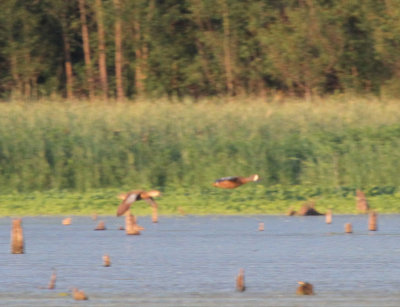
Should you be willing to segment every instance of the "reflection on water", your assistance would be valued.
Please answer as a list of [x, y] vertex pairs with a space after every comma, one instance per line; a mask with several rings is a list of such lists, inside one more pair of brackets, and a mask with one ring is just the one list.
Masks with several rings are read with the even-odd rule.
[[[123, 218], [103, 217], [107, 231], [93, 231], [98, 222], [93, 221], [88, 217], [73, 217], [71, 226], [62, 226], [60, 217], [28, 217], [23, 219], [26, 253], [22, 255], [10, 255], [10, 240], [11, 218], [0, 218], [0, 300], [4, 305], [17, 306], [66, 306], [78, 304], [72, 299], [69, 289], [74, 286], [84, 290], [89, 297], [89, 301], [78, 303], [90, 306], [320, 306], [399, 306], [400, 296], [400, 215], [379, 215], [378, 232], [368, 232], [366, 215], [352, 216], [333, 216], [333, 224], [327, 225], [323, 217], [253, 216], [161, 217], [158, 224], [151, 223], [150, 218], [139, 218], [139, 224], [146, 228], [140, 236], [128, 236], [117, 228], [124, 223]], [[298, 280], [310, 281], [314, 286], [316, 296], [300, 297], [295, 295]], [[235, 278], [240, 268], [245, 268], [246, 293], [235, 293]], [[40, 289], [48, 285], [53, 268], [57, 269], [56, 290]], [[111, 267], [103, 267], [102, 257], [105, 253], [111, 256]], [[344, 225], [347, 221], [353, 224], [353, 234], [344, 234]], [[264, 222], [265, 231], [257, 231], [259, 222]]]

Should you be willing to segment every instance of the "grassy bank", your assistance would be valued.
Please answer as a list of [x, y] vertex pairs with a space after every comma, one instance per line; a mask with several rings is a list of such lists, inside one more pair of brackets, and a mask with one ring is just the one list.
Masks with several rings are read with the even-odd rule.
[[[328, 209], [332, 209], [335, 214], [356, 214], [354, 192], [349, 190], [321, 191], [317, 194], [313, 191], [294, 188], [286, 189], [280, 186], [266, 188], [260, 184], [252, 187], [245, 187], [232, 191], [208, 189], [198, 190], [189, 190], [179, 189], [175, 191], [167, 191], [157, 201], [159, 205], [159, 214], [165, 215], [196, 214], [200, 215], [209, 214], [285, 214], [290, 208], [297, 210], [307, 201], [314, 201], [317, 210], [323, 213]], [[119, 201], [116, 196], [122, 191], [115, 189], [103, 189], [84, 192], [60, 191], [52, 191], [25, 193], [4, 194], [0, 195], [0, 216], [52, 215], [90, 215], [94, 213], [101, 215], [115, 215]], [[400, 213], [400, 193], [384, 194], [370, 194], [375, 191], [371, 189], [367, 197], [371, 207], [380, 213]], [[135, 203], [132, 207], [133, 214], [141, 216], [151, 214], [150, 208], [146, 202], [141, 201]]]
[[[0, 214], [4, 215], [19, 211], [34, 214], [74, 212], [87, 213], [95, 212], [111, 214], [118, 200], [114, 196], [121, 191], [139, 188], [157, 188], [163, 191], [164, 213], [174, 213], [179, 205], [191, 213], [282, 213], [290, 206], [297, 206], [306, 199], [316, 197], [323, 208], [338, 206], [339, 211], [351, 213], [354, 209], [354, 196], [339, 196], [337, 191], [359, 188], [368, 190], [379, 208], [387, 212], [400, 212], [396, 203], [397, 189], [400, 185], [400, 101], [382, 101], [375, 99], [356, 99], [337, 97], [315, 102], [294, 101], [278, 104], [247, 100], [230, 102], [216, 101], [204, 101], [197, 103], [172, 103], [164, 101], [115, 104], [73, 102], [9, 103], [0, 104]], [[259, 183], [233, 191], [214, 190], [209, 186], [215, 178], [231, 175], [247, 175], [258, 172], [263, 179]], [[301, 197], [281, 196], [293, 190], [298, 191]], [[145, 214], [147, 209], [144, 203], [138, 207]]]

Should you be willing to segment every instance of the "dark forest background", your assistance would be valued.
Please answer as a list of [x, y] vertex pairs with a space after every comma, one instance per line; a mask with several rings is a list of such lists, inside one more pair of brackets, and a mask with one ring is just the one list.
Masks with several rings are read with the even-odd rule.
[[128, 1], [124, 0], [2, 0], [0, 14], [0, 95], [3, 99], [55, 97], [116, 99], [165, 96], [178, 97], [190, 96], [195, 97], [281, 94], [307, 98], [313, 95], [326, 95], [338, 92], [366, 93], [396, 95], [400, 92], [400, 0], [265, 0], [261, 1], [225, 0], [145, 0]]

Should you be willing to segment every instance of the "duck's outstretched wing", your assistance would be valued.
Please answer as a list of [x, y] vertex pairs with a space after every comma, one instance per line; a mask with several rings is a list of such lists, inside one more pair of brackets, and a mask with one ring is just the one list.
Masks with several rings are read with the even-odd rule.
[[229, 181], [236, 182], [240, 179], [239, 178], [238, 176], [226, 176], [228, 177], [223, 177], [215, 180], [215, 182]]
[[120, 216], [124, 214], [130, 207], [133, 202], [135, 202], [140, 194], [141, 193], [128, 193], [127, 195], [121, 204], [118, 206], [117, 211], [117, 216]]
[[234, 176], [228, 176], [230, 177], [226, 177], [220, 178], [214, 181], [213, 186], [220, 188], [224, 188], [229, 189], [235, 188], [244, 183], [239, 179], [242, 177]]

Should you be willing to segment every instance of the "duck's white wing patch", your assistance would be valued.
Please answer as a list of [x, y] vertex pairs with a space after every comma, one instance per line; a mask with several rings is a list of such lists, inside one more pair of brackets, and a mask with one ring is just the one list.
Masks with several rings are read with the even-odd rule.
[[130, 193], [124, 201], [124, 203], [129, 204], [131, 204], [136, 201], [139, 194], [137, 194], [131, 193], [131, 195]]
[[118, 207], [117, 210], [117, 216], [120, 216], [129, 210], [131, 204], [136, 201], [139, 194], [134, 193], [130, 193]]

